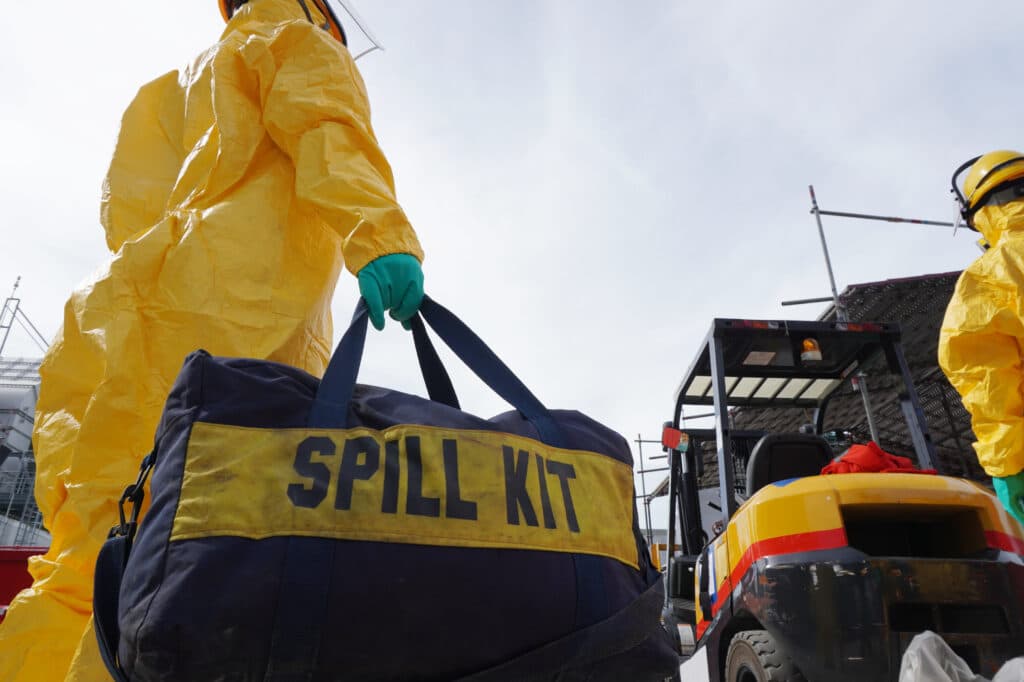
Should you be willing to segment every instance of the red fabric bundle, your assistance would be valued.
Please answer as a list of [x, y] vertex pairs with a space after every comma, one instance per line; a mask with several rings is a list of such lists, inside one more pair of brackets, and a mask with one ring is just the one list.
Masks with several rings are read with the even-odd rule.
[[866, 473], [912, 473], [937, 474], [935, 469], [918, 469], [909, 458], [894, 455], [884, 451], [875, 442], [871, 441], [866, 444], [853, 444], [840, 459], [829, 464], [821, 470], [821, 474]]

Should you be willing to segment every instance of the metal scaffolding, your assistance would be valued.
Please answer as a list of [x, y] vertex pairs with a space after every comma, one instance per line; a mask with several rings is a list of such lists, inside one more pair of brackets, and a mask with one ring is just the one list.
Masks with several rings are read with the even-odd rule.
[[8, 472], [0, 471], [0, 507], [3, 511], [0, 521], [0, 546], [40, 546], [48, 543], [49, 537], [42, 525], [42, 516], [35, 502], [34, 491], [35, 463], [29, 453], [20, 453], [18, 470], [12, 474]]
[[34, 485], [36, 466], [32, 445], [35, 406], [38, 395], [40, 360], [31, 358], [3, 358], [3, 351], [13, 328], [18, 325], [41, 351], [46, 351], [47, 341], [23, 311], [16, 295], [20, 281], [19, 277], [11, 294], [0, 308], [0, 547], [36, 547], [48, 545], [51, 538], [42, 525], [42, 516], [34, 498]]

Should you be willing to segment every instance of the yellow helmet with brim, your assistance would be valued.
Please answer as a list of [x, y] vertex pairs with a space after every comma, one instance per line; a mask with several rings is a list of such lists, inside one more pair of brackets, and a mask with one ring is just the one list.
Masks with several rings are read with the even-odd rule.
[[[1024, 153], [1008, 150], [999, 150], [972, 158], [957, 168], [952, 177], [952, 190], [959, 202], [961, 214], [968, 226], [974, 229], [973, 218], [976, 212], [984, 206], [1004, 204], [1024, 198]], [[962, 192], [958, 186], [957, 179], [966, 170]]]

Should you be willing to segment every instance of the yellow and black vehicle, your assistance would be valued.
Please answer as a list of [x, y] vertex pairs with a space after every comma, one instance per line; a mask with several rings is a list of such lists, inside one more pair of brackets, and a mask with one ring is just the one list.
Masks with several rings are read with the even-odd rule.
[[[1024, 532], [986, 488], [969, 480], [921, 473], [861, 473], [821, 476], [820, 472], [835, 456], [822, 434], [829, 400], [860, 368], [871, 362], [902, 379], [901, 406], [920, 468], [935, 468], [934, 450], [901, 345], [899, 325], [716, 319], [677, 391], [673, 420], [665, 425], [663, 443], [669, 451], [669, 538], [680, 538], [681, 551], [667, 562], [665, 625], [678, 634], [684, 660], [681, 678], [736, 682], [779, 680], [897, 680], [903, 650], [915, 634], [928, 630], [939, 633], [974, 670], [990, 677], [1003, 661], [1024, 653]], [[802, 407], [814, 421], [797, 434], [731, 430], [730, 409]], [[709, 512], [705, 491], [697, 489], [702, 445], [714, 442], [717, 458], [720, 517], [713, 527], [702, 516]], [[687, 405], [713, 406], [714, 429], [680, 429], [681, 415]]]

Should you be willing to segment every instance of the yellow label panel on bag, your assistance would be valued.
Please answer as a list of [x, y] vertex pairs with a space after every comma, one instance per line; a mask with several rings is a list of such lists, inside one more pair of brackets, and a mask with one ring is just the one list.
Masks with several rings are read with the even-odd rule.
[[631, 525], [634, 505], [631, 467], [608, 456], [592, 452], [554, 448], [532, 439], [503, 433], [405, 425], [384, 430], [258, 429], [197, 422], [193, 427], [187, 451], [181, 494], [171, 536], [172, 541], [224, 535], [256, 539], [285, 535], [449, 546], [532, 549], [602, 555], [637, 568], [638, 556]]

